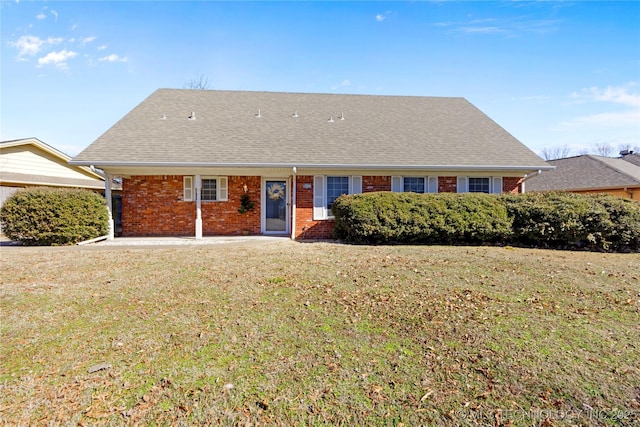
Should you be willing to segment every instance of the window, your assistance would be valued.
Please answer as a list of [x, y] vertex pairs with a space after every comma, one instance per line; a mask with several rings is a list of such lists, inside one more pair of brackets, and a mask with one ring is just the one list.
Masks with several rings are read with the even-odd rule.
[[[226, 201], [228, 198], [227, 177], [217, 177], [208, 176], [200, 178], [200, 201]], [[194, 201], [198, 185], [197, 183], [199, 176], [185, 176], [183, 179], [183, 201]]]
[[490, 193], [490, 178], [476, 178], [470, 177], [468, 183], [468, 191], [474, 193]]
[[202, 179], [201, 196], [201, 201], [213, 201], [217, 200], [217, 180], [215, 179], [205, 178], [207, 179]]
[[457, 193], [475, 192], [479, 192], [483, 193], [498, 194], [502, 193], [503, 184], [502, 183], [503, 178], [499, 176], [497, 177], [473, 177], [459, 176], [457, 179]]
[[422, 177], [404, 177], [403, 184], [404, 185], [403, 190], [404, 192], [425, 193], [425, 179]]
[[349, 177], [326, 177], [327, 187], [326, 207], [330, 211], [334, 201], [340, 196], [344, 194], [349, 194]]
[[313, 220], [319, 220], [331, 218], [331, 208], [335, 200], [343, 194], [356, 194], [362, 192], [362, 176], [314, 176], [313, 185]]
[[419, 177], [413, 176], [391, 176], [391, 191], [396, 192], [434, 193], [438, 193], [438, 176]]

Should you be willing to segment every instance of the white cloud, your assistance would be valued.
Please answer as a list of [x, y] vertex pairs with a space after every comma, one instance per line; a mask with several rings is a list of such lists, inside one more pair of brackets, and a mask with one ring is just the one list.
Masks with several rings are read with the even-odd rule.
[[97, 37], [93, 36], [89, 36], [82, 39], [81, 42], [83, 44], [87, 44], [92, 42], [96, 40]]
[[571, 98], [577, 103], [583, 103], [591, 101], [615, 103], [633, 107], [640, 107], [640, 93], [637, 89], [639, 85], [638, 82], [630, 82], [624, 85], [616, 87], [608, 86], [607, 88], [603, 89], [595, 87], [584, 88], [577, 92], [571, 93]]
[[51, 52], [44, 57], [38, 59], [39, 68], [44, 65], [55, 65], [59, 69], [65, 70], [68, 69], [67, 63], [66, 63], [68, 59], [71, 59], [77, 56], [77, 52], [70, 51], [64, 50], [57, 52]]
[[377, 14], [375, 18], [377, 22], [381, 22], [385, 20], [391, 13], [391, 11], [385, 11], [384, 13], [378, 14]]
[[107, 46], [106, 45], [102, 45], [97, 48], [98, 51], [102, 51], [107, 49]]
[[54, 38], [50, 37], [45, 40], [39, 38], [39, 37], [30, 35], [28, 36], [21, 36], [17, 41], [13, 42], [9, 42], [9, 45], [18, 49], [19, 51], [18, 55], [18, 59], [23, 60], [25, 56], [33, 56], [39, 53], [44, 45], [53, 45], [61, 43], [64, 40], [61, 38]]
[[8, 43], [19, 50], [18, 57], [28, 56], [33, 56], [37, 54], [45, 42], [38, 37], [34, 36], [22, 36], [15, 42]]
[[621, 86], [609, 86], [605, 88], [594, 87], [584, 88], [571, 94], [572, 104], [578, 104], [599, 103], [612, 104], [625, 107], [621, 110], [604, 112], [580, 116], [561, 122], [560, 126], [564, 128], [573, 128], [581, 126], [616, 127], [630, 126], [636, 128], [640, 128], [640, 95], [638, 82], [630, 82]]
[[615, 128], [625, 126], [633, 126], [637, 127], [640, 122], [640, 110], [628, 110], [630, 111], [612, 112], [608, 112], [582, 116], [577, 117], [560, 123], [560, 126], [564, 128], [570, 128], [590, 126], [607, 127]]
[[127, 62], [127, 58], [125, 57], [118, 57], [120, 56], [116, 54], [112, 54], [107, 56], [106, 56], [99, 59], [98, 61], [103, 62]]
[[57, 11], [52, 9], [51, 11], [50, 11], [53, 16], [54, 16], [54, 20], [57, 22], [58, 17], [58, 13]]
[[36, 15], [36, 19], [41, 20], [42, 20], [46, 19], [47, 15], [41, 12], [40, 14]]

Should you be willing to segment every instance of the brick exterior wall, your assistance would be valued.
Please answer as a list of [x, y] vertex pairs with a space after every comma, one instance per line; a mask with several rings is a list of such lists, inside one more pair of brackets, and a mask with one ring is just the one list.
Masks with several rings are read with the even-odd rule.
[[[183, 198], [183, 176], [134, 176], [123, 180], [122, 219], [122, 236], [195, 236], [196, 202], [185, 202]], [[229, 176], [228, 181], [228, 201], [218, 202], [201, 202], [201, 212], [203, 223], [203, 235], [225, 235], [260, 234], [261, 229], [260, 214], [261, 177], [237, 177]], [[238, 213], [244, 183], [249, 188], [247, 193], [254, 204], [254, 210], [243, 214]]]
[[519, 194], [521, 191], [521, 184], [523, 178], [517, 177], [503, 177], [503, 193]]
[[296, 222], [295, 237], [305, 239], [324, 239], [332, 237], [332, 232], [335, 220], [313, 220], [313, 176], [297, 176], [296, 185]]
[[[135, 176], [123, 179], [122, 218], [122, 236], [195, 236], [196, 201], [184, 202], [183, 197], [183, 176]], [[261, 234], [261, 177], [243, 176], [228, 176], [228, 201], [220, 202], [201, 202], [201, 209], [203, 224], [203, 235], [240, 235], [244, 234], [257, 235]], [[327, 220], [313, 220], [313, 176], [300, 175], [296, 179], [297, 208], [296, 213], [295, 233], [296, 238], [312, 239], [322, 239], [331, 238], [335, 221], [331, 219]], [[362, 192], [391, 191], [391, 176], [362, 176]], [[456, 192], [457, 176], [441, 176], [438, 180], [438, 192]], [[503, 193], [520, 193], [521, 177], [504, 177], [503, 182]], [[247, 193], [254, 204], [254, 209], [244, 214], [238, 212], [244, 184], [249, 188]]]
[[439, 176], [438, 179], [438, 192], [441, 193], [453, 192], [453, 193], [457, 192], [457, 176]]
[[391, 176], [362, 176], [362, 187], [363, 193], [381, 191], [391, 191]]
[[123, 179], [122, 188], [122, 236], [187, 236], [195, 234], [195, 203], [183, 202], [183, 181], [182, 176], [135, 176]]

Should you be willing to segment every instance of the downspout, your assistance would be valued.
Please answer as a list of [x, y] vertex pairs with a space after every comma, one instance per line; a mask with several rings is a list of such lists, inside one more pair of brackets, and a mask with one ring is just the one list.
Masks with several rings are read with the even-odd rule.
[[296, 235], [295, 237], [296, 227], [296, 220], [297, 198], [296, 200], [297, 195], [296, 191], [297, 181], [297, 168], [294, 166], [292, 169], [292, 200], [291, 224], [291, 239], [295, 241]]
[[196, 220], [195, 227], [196, 225], [195, 236], [196, 240], [202, 239], [202, 227], [201, 204], [201, 177], [199, 174], [195, 176], [195, 181], [196, 203]]
[[529, 180], [529, 179], [537, 176], [541, 174], [542, 172], [542, 170], [538, 170], [535, 172], [530, 174], [526, 174], [522, 180], [520, 184], [521, 184], [521, 193], [525, 194], [525, 181]]

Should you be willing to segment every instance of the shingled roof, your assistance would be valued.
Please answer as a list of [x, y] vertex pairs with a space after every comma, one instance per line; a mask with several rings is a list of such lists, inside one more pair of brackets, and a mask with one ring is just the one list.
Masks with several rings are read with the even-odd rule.
[[103, 166], [112, 165], [285, 166], [333, 167], [348, 166], [373, 167], [377, 166], [443, 168], [452, 166], [520, 170], [548, 169], [548, 164], [464, 98], [254, 92], [176, 89], [158, 89], [72, 160], [74, 164]]
[[578, 190], [601, 189], [621, 187], [640, 186], [640, 167], [622, 158], [614, 158], [592, 155], [582, 155], [578, 156], [548, 161], [549, 164], [555, 166], [555, 170], [545, 172], [527, 181], [526, 186], [526, 191], [569, 190]]

